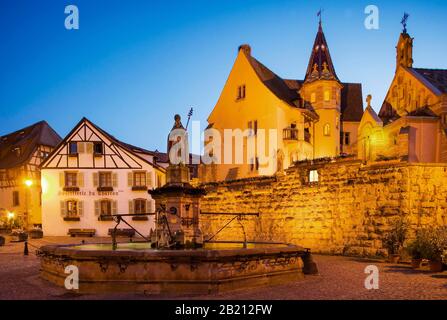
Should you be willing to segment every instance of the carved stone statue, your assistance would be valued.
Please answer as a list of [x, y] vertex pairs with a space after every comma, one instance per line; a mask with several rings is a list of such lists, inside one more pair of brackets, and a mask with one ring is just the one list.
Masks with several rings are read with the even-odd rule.
[[[181, 117], [177, 113], [174, 118], [175, 122], [169, 134], [168, 139], [167, 148], [167, 152], [169, 159], [169, 163], [172, 164], [187, 163], [187, 156], [189, 156], [187, 145], [187, 133], [181, 122]], [[176, 146], [177, 152], [171, 153], [171, 149]], [[182, 145], [176, 145], [182, 142]]]
[[366, 99], [367, 105], [367, 107], [371, 107], [372, 96], [373, 95], [369, 94]]

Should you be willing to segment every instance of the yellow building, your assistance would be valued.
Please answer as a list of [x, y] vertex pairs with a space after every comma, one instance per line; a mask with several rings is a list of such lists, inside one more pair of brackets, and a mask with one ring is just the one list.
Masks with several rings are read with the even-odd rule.
[[359, 127], [358, 157], [367, 161], [388, 160], [393, 159], [412, 162], [423, 162], [427, 163], [440, 162], [447, 162], [447, 70], [415, 68], [413, 66], [413, 40], [404, 28], [400, 36], [396, 49], [396, 72], [378, 116], [370, 106], [367, 107]]
[[41, 226], [42, 222], [41, 209], [41, 178], [40, 165], [44, 159], [46, 159], [56, 146], [62, 139], [44, 120], [35, 124], [12, 133], [0, 137], [0, 226], [2, 222], [9, 224], [13, 220], [26, 229], [30, 229], [36, 226]]
[[[261, 175], [271, 175], [288, 167], [296, 161], [328, 157], [336, 157], [342, 154], [356, 154], [357, 130], [363, 113], [362, 92], [361, 83], [342, 83], [337, 77], [322, 27], [320, 23], [304, 80], [293, 80], [281, 78], [252, 56], [250, 45], [241, 45], [235, 62], [217, 103], [208, 119], [209, 128], [216, 129], [224, 139], [226, 129], [240, 130], [248, 133], [243, 141], [243, 163], [238, 163], [235, 158], [236, 151], [235, 146], [237, 138], [232, 137], [231, 161], [224, 161], [224, 145], [229, 140], [222, 140], [220, 159], [214, 164], [202, 167], [201, 174], [202, 181], [232, 180]], [[251, 158], [247, 150], [253, 140], [257, 140], [260, 129], [266, 129], [265, 150], [270, 151], [267, 157], [270, 161], [260, 161], [258, 154]], [[276, 141], [269, 141], [268, 131], [272, 129], [277, 130]]]

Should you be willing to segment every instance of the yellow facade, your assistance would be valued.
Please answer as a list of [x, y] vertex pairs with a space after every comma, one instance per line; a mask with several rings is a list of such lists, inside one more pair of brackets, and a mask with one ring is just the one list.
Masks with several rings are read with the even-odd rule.
[[[217, 130], [221, 138], [219, 148], [220, 152], [211, 152], [215, 159], [214, 164], [202, 166], [200, 175], [202, 181], [212, 181], [231, 180], [262, 175], [272, 175], [287, 168], [297, 161], [337, 157], [343, 154], [357, 154], [357, 131], [363, 111], [360, 84], [343, 84], [336, 76], [322, 28], [320, 24], [309, 62], [309, 66], [304, 80], [292, 80], [282, 79], [253, 57], [249, 45], [240, 46], [237, 57], [218, 101], [208, 119], [209, 128]], [[235, 143], [237, 139], [225, 139], [225, 129], [244, 131], [254, 129], [253, 133], [243, 139], [243, 163], [237, 163], [235, 156]], [[264, 149], [268, 151], [268, 157], [263, 157], [264, 153], [253, 156], [247, 155], [252, 142], [258, 139], [260, 129], [264, 129], [266, 136]], [[354, 100], [345, 92], [344, 105], [342, 101], [342, 91], [347, 86], [358, 95]], [[273, 141], [269, 141], [269, 130], [275, 130], [277, 134]], [[232, 143], [231, 156], [225, 150], [225, 146]], [[344, 122], [342, 106], [345, 108], [347, 116]], [[356, 102], [354, 107], [348, 105], [347, 100]], [[217, 137], [212, 137], [214, 147]], [[256, 161], [257, 157], [268, 161]], [[209, 145], [209, 141], [205, 140], [205, 145]], [[205, 154], [209, 151], [205, 147]]]
[[423, 162], [430, 163], [447, 161], [447, 146], [446, 127], [447, 101], [442, 82], [447, 72], [443, 70], [413, 68], [413, 39], [404, 31], [400, 36], [396, 49], [396, 72], [382, 107], [378, 116], [371, 107], [364, 115], [359, 130], [358, 157], [367, 161], [373, 161], [395, 159], [412, 162]]
[[[304, 133], [305, 117], [304, 111], [297, 108], [293, 108], [268, 89], [253, 68], [245, 51], [242, 48], [239, 52], [233, 67], [219, 99], [208, 119], [210, 126], [220, 132], [221, 138], [225, 137], [224, 129], [239, 129], [243, 131], [248, 130], [251, 125], [254, 130], [254, 123], [257, 122], [257, 128], [266, 130], [266, 150], [269, 150], [270, 141], [268, 135], [268, 129], [277, 129], [278, 133], [276, 141], [277, 149], [283, 151], [284, 166], [289, 166], [292, 160], [301, 160], [305, 158], [312, 158], [312, 147], [310, 143], [305, 141]], [[230, 169], [237, 170], [237, 177], [245, 177], [275, 174], [277, 161], [272, 161], [268, 164], [260, 163], [257, 171], [255, 162], [254, 169], [249, 163], [251, 159], [247, 159], [247, 147], [248, 139], [256, 139], [256, 134], [252, 137], [244, 138], [243, 147], [243, 164], [235, 164], [235, 150], [236, 138], [231, 138], [232, 148], [232, 164], [220, 164], [216, 178], [220, 180], [225, 179]], [[283, 129], [290, 128], [292, 124], [297, 127], [299, 140], [283, 140]], [[240, 87], [245, 87], [245, 95], [242, 99], [238, 97]], [[224, 162], [224, 146], [221, 145], [221, 162]], [[270, 154], [271, 157], [276, 158], [277, 154]]]

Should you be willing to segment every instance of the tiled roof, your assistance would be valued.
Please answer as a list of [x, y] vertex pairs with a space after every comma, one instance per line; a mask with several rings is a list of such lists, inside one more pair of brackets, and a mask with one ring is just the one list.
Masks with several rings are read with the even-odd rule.
[[423, 77], [435, 87], [442, 93], [447, 93], [447, 70], [439, 69], [431, 69], [417, 68], [413, 68], [414, 72], [415, 71]]
[[0, 137], [0, 168], [3, 169], [13, 168], [24, 164], [28, 162], [38, 146], [41, 145], [52, 147], [54, 147], [58, 145], [62, 139], [49, 125], [46, 121], [42, 121], [30, 126], [9, 134]]
[[[280, 99], [293, 107], [303, 108], [315, 113], [314, 109], [309, 105], [303, 102], [299, 92], [305, 80], [283, 79], [277, 75], [263, 64], [253, 57], [247, 54], [247, 57], [258, 76], [265, 86]], [[360, 122], [363, 114], [363, 109], [362, 86], [360, 83], [342, 83], [343, 87], [341, 94], [341, 106], [342, 120], [347, 121], [355, 121]]]
[[382, 106], [378, 115], [380, 119], [382, 119], [384, 125], [388, 124], [400, 118], [400, 117], [397, 112], [392, 106], [389, 102], [385, 101], [384, 102]]
[[309, 62], [305, 77], [305, 82], [310, 82], [323, 79], [326, 80], [335, 80], [339, 81], [335, 71], [334, 65], [333, 65], [328, 46], [322, 27], [321, 23], [320, 21], [319, 29], [315, 39], [314, 44], [312, 48], [312, 53]]
[[342, 121], [360, 122], [363, 115], [363, 103], [362, 84], [358, 83], [342, 83], [343, 87], [341, 91], [341, 114]]
[[247, 56], [253, 68], [264, 85], [280, 99], [294, 107], [298, 107], [300, 103], [300, 97], [297, 91], [289, 87], [284, 79], [281, 78], [273, 72], [252, 56]]

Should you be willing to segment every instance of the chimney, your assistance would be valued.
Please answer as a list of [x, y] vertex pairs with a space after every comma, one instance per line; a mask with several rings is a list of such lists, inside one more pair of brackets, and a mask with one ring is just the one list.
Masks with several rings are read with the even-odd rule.
[[250, 45], [246, 44], [243, 44], [239, 46], [239, 50], [237, 51], [239, 51], [243, 50], [244, 52], [247, 56], [251, 56], [251, 49]]

